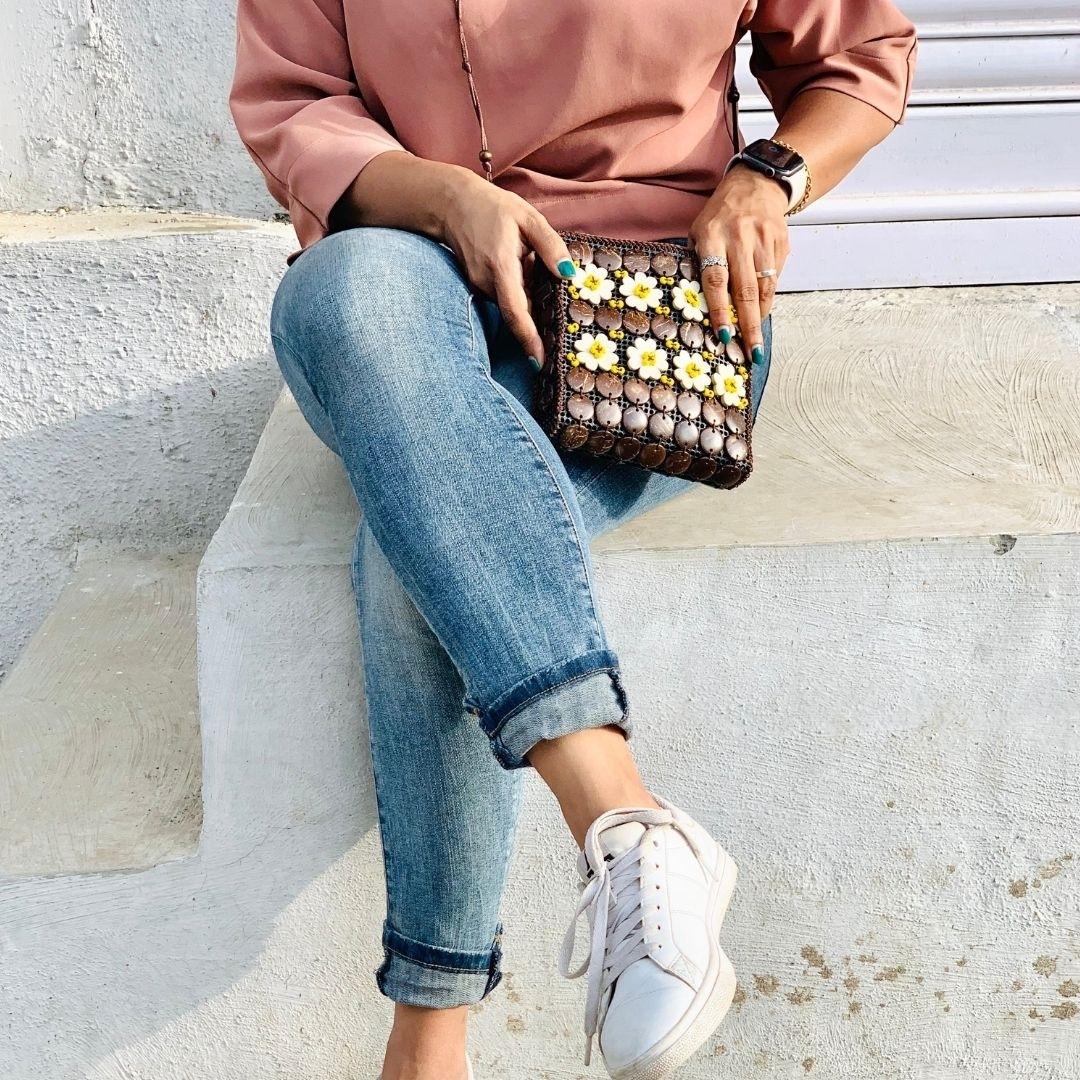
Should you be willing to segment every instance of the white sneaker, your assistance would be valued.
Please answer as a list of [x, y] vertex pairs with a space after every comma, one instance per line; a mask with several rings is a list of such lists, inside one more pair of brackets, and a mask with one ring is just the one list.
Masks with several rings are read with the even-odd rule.
[[[584, 883], [581, 899], [563, 944], [558, 967], [570, 979], [588, 973], [585, 1026], [587, 1041], [585, 1062], [589, 1065], [593, 1035], [598, 1035], [605, 1066], [616, 1080], [658, 1080], [669, 1075], [709, 1038], [730, 1007], [737, 986], [733, 969], [719, 945], [719, 932], [735, 885], [737, 866], [703, 828], [668, 802], [657, 799], [662, 809], [618, 809], [603, 814], [590, 826], [578, 866]], [[589, 954], [579, 967], [572, 969], [577, 921], [586, 912], [592, 941]]]

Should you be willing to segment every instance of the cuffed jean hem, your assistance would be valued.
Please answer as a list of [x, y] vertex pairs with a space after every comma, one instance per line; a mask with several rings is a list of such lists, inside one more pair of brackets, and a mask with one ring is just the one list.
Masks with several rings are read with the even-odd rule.
[[431, 1008], [450, 1008], [478, 1003], [496, 987], [502, 978], [500, 967], [502, 955], [499, 943], [502, 927], [498, 928], [491, 949], [476, 953], [450, 950], [425, 944], [406, 937], [397, 931], [387, 922], [384, 926], [382, 941], [386, 957], [376, 973], [377, 988], [386, 996], [398, 1003]]
[[608, 650], [597, 650], [563, 662], [529, 677], [486, 708], [471, 706], [470, 711], [479, 717], [480, 725], [490, 739], [496, 758], [503, 767], [510, 769], [527, 767], [527, 753], [539, 742], [586, 729], [617, 725], [629, 738], [630, 730], [627, 698], [621, 682], [616, 655]]

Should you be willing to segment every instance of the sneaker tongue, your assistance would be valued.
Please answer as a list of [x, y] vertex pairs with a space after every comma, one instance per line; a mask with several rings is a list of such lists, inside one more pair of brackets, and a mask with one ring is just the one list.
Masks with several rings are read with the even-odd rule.
[[605, 830], [600, 837], [600, 846], [606, 857], [615, 858], [638, 845], [646, 830], [644, 825], [634, 820]]
[[[614, 859], [637, 846], [645, 832], [645, 826], [638, 822], [626, 822], [603, 831], [600, 837], [600, 847], [607, 859]], [[584, 851], [578, 854], [578, 870], [583, 881], [589, 877], [590, 869]]]

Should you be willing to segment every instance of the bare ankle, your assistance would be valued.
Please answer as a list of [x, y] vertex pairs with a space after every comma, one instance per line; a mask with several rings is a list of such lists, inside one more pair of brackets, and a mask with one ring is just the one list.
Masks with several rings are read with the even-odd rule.
[[398, 1004], [395, 1009], [394, 1023], [388, 1040], [381, 1080], [467, 1080], [466, 1045], [468, 1008], [463, 1006], [451, 1009], [427, 1009]]
[[529, 760], [558, 799], [564, 817], [579, 847], [583, 844], [586, 832], [594, 820], [606, 811], [623, 807], [656, 807], [657, 803], [642, 780], [622, 732], [613, 728], [590, 729], [538, 744], [530, 753]]

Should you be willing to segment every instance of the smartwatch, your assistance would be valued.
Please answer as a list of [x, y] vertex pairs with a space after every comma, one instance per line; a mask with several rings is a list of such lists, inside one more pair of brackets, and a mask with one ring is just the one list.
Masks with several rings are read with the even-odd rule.
[[736, 164], [742, 164], [760, 173], [776, 180], [788, 191], [788, 215], [798, 212], [808, 199], [810, 190], [810, 175], [805, 161], [797, 151], [785, 144], [767, 139], [760, 139], [747, 146], [729, 162], [728, 171]]

